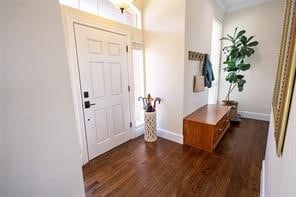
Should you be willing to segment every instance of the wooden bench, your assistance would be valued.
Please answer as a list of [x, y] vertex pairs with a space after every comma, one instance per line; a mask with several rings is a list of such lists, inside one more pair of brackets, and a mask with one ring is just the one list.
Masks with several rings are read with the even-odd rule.
[[209, 104], [204, 106], [191, 114], [184, 118], [183, 123], [183, 128], [184, 144], [192, 146], [196, 148], [204, 150], [209, 152], [213, 152], [220, 141], [230, 126], [229, 113], [231, 108], [230, 106], [212, 105]]

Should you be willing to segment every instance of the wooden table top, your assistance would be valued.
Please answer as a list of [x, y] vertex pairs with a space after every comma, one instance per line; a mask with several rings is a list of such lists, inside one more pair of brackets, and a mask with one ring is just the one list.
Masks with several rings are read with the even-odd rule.
[[232, 106], [217, 105], [210, 104], [206, 105], [197, 110], [184, 118], [184, 120], [198, 122], [212, 125], [216, 125], [223, 117], [224, 115], [230, 111], [231, 107]]

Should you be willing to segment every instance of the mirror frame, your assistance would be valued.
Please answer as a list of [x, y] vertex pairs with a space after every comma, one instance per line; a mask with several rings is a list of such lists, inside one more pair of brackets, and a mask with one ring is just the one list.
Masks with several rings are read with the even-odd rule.
[[295, 83], [296, 61], [296, 0], [286, 0], [285, 13], [283, 28], [282, 37], [279, 60], [276, 78], [273, 97], [272, 108], [274, 116], [275, 133], [276, 148], [276, 152], [279, 157], [282, 156], [287, 127], [293, 92], [294, 87]]

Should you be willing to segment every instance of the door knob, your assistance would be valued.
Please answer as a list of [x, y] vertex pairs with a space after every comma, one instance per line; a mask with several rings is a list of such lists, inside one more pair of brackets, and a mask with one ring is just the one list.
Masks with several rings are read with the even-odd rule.
[[90, 101], [85, 101], [84, 104], [85, 108], [89, 108], [94, 105], [97, 105], [94, 103], [90, 103]]

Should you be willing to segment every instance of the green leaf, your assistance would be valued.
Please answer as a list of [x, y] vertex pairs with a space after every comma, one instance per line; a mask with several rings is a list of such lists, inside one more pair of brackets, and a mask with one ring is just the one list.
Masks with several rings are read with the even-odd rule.
[[255, 51], [255, 50], [251, 48], [245, 47], [241, 49], [241, 54], [243, 54], [245, 56], [249, 57], [256, 52]]
[[223, 51], [228, 49], [226, 48], [229, 48], [229, 46], [226, 46], [222, 49]]
[[231, 59], [229, 55], [227, 59], [224, 63], [225, 64], [226, 64], [230, 67], [235, 67], [236, 66], [235, 62], [232, 58]]
[[239, 68], [235, 67], [227, 66], [229, 67], [225, 67], [224, 70], [228, 72], [235, 71], [239, 70], [237, 69]]
[[247, 39], [247, 43], [248, 43], [256, 36], [252, 36]]
[[243, 35], [243, 36], [240, 37], [240, 40], [244, 46], [247, 44], [247, 37]]
[[243, 87], [246, 82], [247, 81], [243, 79], [239, 79], [237, 83], [238, 85], [238, 87]]
[[233, 35], [235, 35], [232, 37], [236, 37], [236, 32], [237, 34], [238, 27], [236, 27]]
[[243, 79], [244, 77], [244, 75], [237, 75], [238, 80], [239, 79]]
[[251, 48], [247, 48], [247, 50], [250, 54], [254, 54], [255, 52], [255, 50]]
[[239, 66], [239, 70], [245, 71], [251, 68], [249, 67], [252, 65], [248, 64], [240, 64]]
[[241, 80], [238, 80], [237, 85], [238, 83], [238, 89], [241, 93], [243, 91], [244, 85], [246, 82], [247, 81], [243, 79], [239, 79]]
[[251, 56], [253, 52], [251, 52], [253, 51], [247, 48], [245, 48], [244, 51], [244, 55], [248, 56], [249, 58]]
[[244, 58], [243, 57], [239, 57], [237, 58], [236, 59], [236, 65], [243, 64], [244, 60]]
[[230, 53], [229, 55], [233, 58], [236, 58], [237, 57], [239, 53], [239, 49], [238, 48], [234, 48]]
[[257, 46], [259, 43], [258, 41], [253, 41], [255, 42], [252, 42], [246, 45], [249, 47]]
[[227, 37], [233, 40], [233, 37], [228, 34], [227, 33]]
[[242, 47], [240, 51], [241, 52], [239, 52], [243, 59], [244, 59], [247, 54], [247, 51], [245, 47]]
[[227, 37], [223, 37], [219, 40], [224, 40], [233, 41], [231, 40]]
[[230, 81], [228, 82], [233, 83], [237, 82], [237, 77], [236, 72], [230, 72], [226, 77], [226, 81]]
[[236, 37], [237, 40], [239, 38], [246, 33], [246, 31], [245, 30], [241, 30]]

